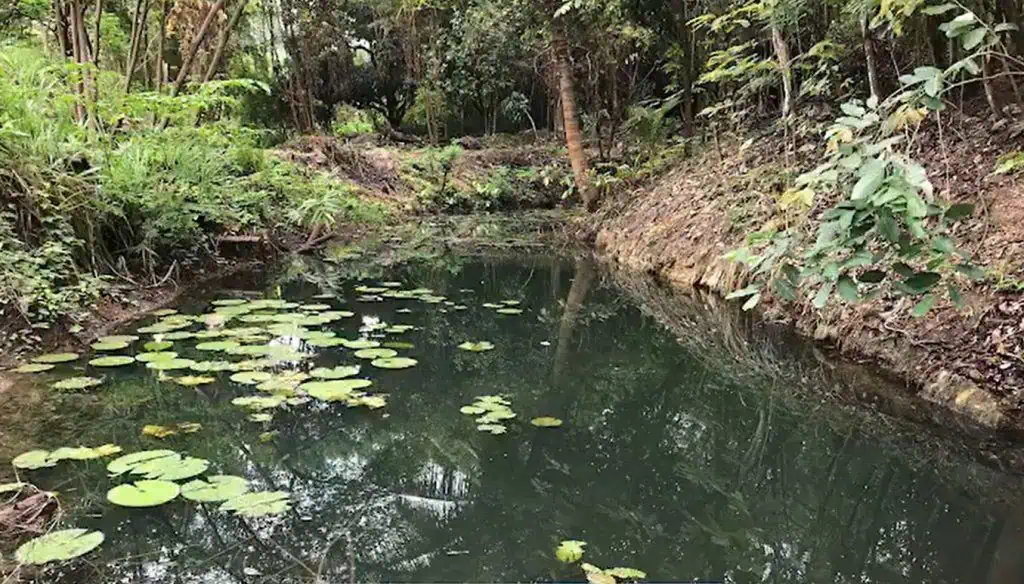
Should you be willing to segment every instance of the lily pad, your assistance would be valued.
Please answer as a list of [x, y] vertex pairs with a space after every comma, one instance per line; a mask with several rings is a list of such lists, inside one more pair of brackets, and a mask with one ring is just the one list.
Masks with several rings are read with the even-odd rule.
[[233, 374], [230, 378], [234, 382], [247, 385], [255, 385], [259, 383], [267, 381], [274, 376], [270, 373], [258, 371], [246, 371]]
[[305, 304], [299, 306], [299, 310], [316, 312], [329, 310], [332, 307], [328, 304]]
[[495, 435], [505, 434], [507, 430], [506, 426], [499, 424], [481, 424], [476, 427], [480, 431], [485, 431]]
[[98, 342], [109, 343], [131, 343], [135, 341], [139, 340], [139, 337], [134, 335], [111, 335], [107, 336], [104, 336], [97, 339]]
[[248, 301], [244, 299], [229, 298], [227, 299], [222, 299], [214, 300], [210, 303], [215, 306], [238, 306], [248, 304]]
[[474, 352], [483, 352], [492, 350], [496, 347], [492, 343], [487, 341], [471, 342], [467, 341], [459, 345], [458, 348], [465, 351]]
[[154, 316], [159, 317], [163, 317], [177, 314], [178, 312], [177, 310], [168, 308], [164, 308], [156, 310], [151, 313]]
[[26, 363], [10, 370], [15, 373], [35, 373], [44, 372], [53, 369], [56, 365], [44, 363]]
[[575, 563], [582, 559], [586, 542], [577, 540], [563, 540], [555, 550], [555, 555], [558, 560], [564, 563]]
[[281, 396], [272, 395], [268, 396], [246, 396], [234, 398], [232, 404], [255, 411], [260, 411], [279, 407], [285, 402], [285, 398]]
[[521, 302], [517, 300], [503, 300], [501, 303], [508, 306], [517, 306], [521, 304]]
[[190, 368], [191, 370], [202, 373], [205, 372], [209, 372], [230, 371], [234, 370], [236, 364], [228, 361], [203, 361], [194, 363]]
[[504, 308], [504, 304], [490, 303], [485, 303], [481, 305], [485, 308], [493, 309], [497, 309]]
[[503, 308], [495, 311], [496, 313], [504, 315], [518, 315], [523, 314], [523, 310], [515, 308]]
[[112, 455], [121, 452], [121, 448], [113, 444], [106, 444], [101, 446], [93, 448], [81, 446], [77, 447], [61, 447], [51, 452], [48, 457], [48, 460], [55, 463], [65, 460], [73, 460], [77, 461], [90, 460]]
[[180, 385], [188, 387], [193, 387], [212, 383], [216, 381], [216, 378], [207, 376], [194, 376], [188, 375], [174, 378], [174, 382]]
[[306, 341], [308, 345], [319, 348], [325, 348], [337, 346], [343, 346], [350, 342], [345, 339], [337, 338], [315, 338]]
[[122, 456], [110, 462], [107, 466], [107, 471], [112, 476], [116, 476], [134, 471], [140, 465], [156, 459], [171, 457], [180, 457], [175, 451], [169, 450], [146, 450]]
[[365, 395], [351, 398], [347, 402], [350, 407], [364, 406], [372, 410], [383, 408], [387, 405], [387, 398], [383, 395]]
[[55, 466], [57, 463], [49, 458], [50, 452], [46, 450], [33, 450], [21, 454], [12, 460], [12, 464], [15, 468], [29, 470], [33, 470]]
[[299, 388], [310, 396], [320, 400], [329, 402], [340, 401], [344, 401], [354, 396], [357, 391], [371, 386], [373, 382], [363, 379], [342, 379], [338, 380], [313, 382], [302, 384]]
[[242, 517], [259, 517], [284, 513], [290, 508], [290, 496], [288, 492], [276, 491], [274, 492], [257, 492], [244, 494], [224, 502], [220, 507], [220, 511], [231, 512]]
[[226, 351], [241, 346], [237, 341], [213, 341], [211, 342], [207, 342], [196, 344], [194, 349], [201, 351]]
[[163, 335], [164, 339], [173, 341], [178, 340], [184, 340], [193, 338], [195, 335], [194, 333], [185, 331], [175, 331]]
[[144, 435], [162, 439], [177, 434], [176, 430], [167, 426], [157, 425], [145, 425], [140, 432]]
[[15, 553], [16, 560], [23, 564], [40, 565], [56, 561], [67, 561], [81, 556], [93, 550], [104, 542], [104, 534], [98, 531], [89, 531], [85, 529], [78, 528], [51, 532], [33, 539], [20, 546]]
[[124, 349], [129, 346], [129, 342], [123, 341], [115, 341], [107, 342], [102, 341], [91, 344], [91, 348], [97, 351], [115, 351]]
[[546, 417], [537, 417], [532, 419], [530, 423], [534, 426], [539, 427], [545, 427], [549, 428], [558, 427], [562, 425], [564, 421], [558, 418], [544, 416]]
[[339, 366], [334, 368], [317, 368], [310, 371], [309, 373], [311, 377], [322, 379], [341, 379], [354, 376], [359, 374], [360, 370], [360, 366]]
[[172, 347], [173, 343], [169, 341], [149, 341], [144, 344], [143, 347], [146, 351], [153, 352], [161, 352]]
[[480, 415], [485, 413], [487, 411], [479, 406], [469, 405], [460, 408], [460, 413], [468, 415]]
[[245, 478], [231, 475], [213, 475], [204, 481], [199, 479], [188, 482], [181, 487], [181, 495], [186, 499], [198, 502], [223, 502], [240, 496], [249, 491], [249, 483]]
[[100, 385], [103, 381], [101, 379], [90, 377], [79, 376], [65, 379], [53, 384], [52, 387], [59, 390], [79, 390]]
[[363, 349], [355, 352], [354, 356], [358, 358], [371, 360], [378, 359], [389, 359], [397, 356], [398, 352], [392, 349], [382, 348], [374, 348], [370, 349]]
[[162, 359], [148, 362], [146, 365], [147, 368], [159, 371], [165, 371], [187, 369], [194, 365], [195, 361], [187, 359], [174, 358], [176, 359]]
[[74, 361], [78, 359], [79, 355], [75, 353], [52, 353], [48, 354], [40, 355], [32, 359], [32, 362], [38, 363], [51, 364], [64, 363]]
[[117, 367], [131, 364], [135, 362], [135, 358], [127, 356], [106, 356], [93, 359], [89, 361], [89, 365], [96, 367]]
[[179, 454], [172, 456], [162, 457], [140, 463], [134, 467], [130, 473], [140, 475], [147, 479], [173, 481], [188, 479], [200, 475], [208, 469], [210, 464], [208, 460], [191, 457], [182, 458]]
[[143, 480], [133, 483], [116, 486], [108, 491], [107, 498], [110, 502], [123, 507], [141, 508], [158, 506], [166, 503], [176, 498], [180, 493], [180, 488], [176, 483], [165, 480]]
[[345, 346], [350, 349], [357, 350], [376, 348], [380, 346], [380, 342], [371, 340], [361, 339], [363, 340], [354, 340], [345, 342]]
[[0, 483], [0, 494], [19, 492], [28, 487], [30, 483], [20, 482], [12, 482], [10, 483]]
[[145, 352], [136, 355], [135, 360], [140, 362], [147, 363], [162, 360], [169, 360], [178, 358], [178, 352], [167, 351], [158, 351], [154, 352]]
[[404, 357], [393, 357], [373, 360], [370, 364], [375, 367], [394, 370], [410, 368], [418, 364], [418, 360]]
[[254, 422], [261, 423], [267, 423], [273, 420], [273, 415], [268, 413], [254, 413], [249, 416], [249, 420]]
[[410, 350], [415, 348], [415, 345], [413, 343], [403, 342], [399, 342], [386, 342], [382, 344], [383, 347], [398, 350]]

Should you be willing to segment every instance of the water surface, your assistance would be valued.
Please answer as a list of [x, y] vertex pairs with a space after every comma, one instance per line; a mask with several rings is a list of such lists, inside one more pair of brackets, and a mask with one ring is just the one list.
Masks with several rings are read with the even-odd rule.
[[[1012, 504], [986, 493], [989, 472], [968, 459], [936, 460], [902, 436], [864, 427], [871, 419], [790, 391], [785, 371], [738, 371], [736, 359], [691, 350], [588, 267], [552, 258], [476, 260], [452, 258], [441, 264], [411, 265], [361, 275], [316, 263], [295, 264], [268, 278], [234, 281], [180, 306], [182, 313], [208, 313], [212, 299], [245, 296], [323, 303], [357, 314], [322, 327], [348, 339], [364, 336], [414, 344], [400, 353], [419, 360], [418, 367], [397, 371], [374, 369], [341, 346], [318, 349], [280, 338], [313, 355], [297, 369], [357, 363], [389, 404], [378, 411], [316, 401], [276, 410], [271, 423], [256, 423], [231, 399], [259, 392], [228, 380], [229, 372], [199, 390], [175, 386], [140, 365], [115, 371], [63, 365], [20, 391], [45, 398], [8, 401], [0, 410], [25, 448], [116, 442], [128, 452], [163, 447], [212, 461], [211, 473], [243, 475], [258, 489], [291, 492], [293, 509], [278, 517], [243, 519], [181, 499], [151, 510], [123, 509], [108, 503], [105, 461], [61, 463], [57, 468], [27, 475], [40, 486], [60, 491], [67, 513], [64, 524], [103, 530], [107, 541], [84, 562], [39, 574], [39, 581], [127, 583], [330, 582], [368, 581], [447, 582], [583, 580], [581, 569], [555, 561], [552, 550], [563, 538], [587, 541], [585, 560], [602, 567], [630, 566], [659, 581], [943, 583], [1021, 581], [1004, 551], [1020, 540]], [[504, 436], [485, 433], [458, 410], [479, 395], [504, 395], [518, 415]], [[427, 287], [468, 309], [413, 300], [360, 301], [356, 286], [398, 280], [405, 289]], [[107, 383], [84, 395], [60, 394], [44, 388], [50, 381], [81, 373], [106, 375]], [[139, 435], [144, 424], [201, 423], [202, 431], [160, 439]], [[401, 334], [359, 333], [374, 323], [411, 324], [417, 329]], [[182, 340], [172, 349], [193, 360], [223, 358], [194, 351], [194, 340]], [[522, 315], [500, 315], [482, 303], [521, 301]], [[537, 429], [527, 423], [535, 415], [563, 418], [561, 429]], [[463, 341], [491, 341], [495, 350], [474, 354], [456, 348]], [[141, 351], [142, 340], [122, 355]]]

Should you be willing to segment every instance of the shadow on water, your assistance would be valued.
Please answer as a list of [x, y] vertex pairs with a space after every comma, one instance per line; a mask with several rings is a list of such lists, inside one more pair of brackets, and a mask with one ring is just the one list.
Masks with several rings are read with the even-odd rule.
[[[303, 300], [331, 291], [340, 297], [329, 301], [358, 315], [329, 326], [350, 339], [362, 322], [408, 323], [419, 327], [397, 338], [416, 346], [404, 352], [421, 363], [409, 371], [367, 371], [378, 391], [390, 394], [388, 407], [374, 412], [316, 401], [280, 411], [269, 424], [254, 423], [230, 399], [250, 392], [226, 378], [197, 391], [174, 386], [139, 368], [113, 372], [99, 390], [87, 395], [56, 394], [42, 388], [53, 376], [22, 388], [0, 407], [8, 449], [115, 442], [128, 452], [163, 446], [212, 461], [216, 473], [245, 475], [257, 489], [289, 491], [294, 507], [281, 517], [245, 520], [180, 500], [149, 511], [120, 509], [104, 501], [111, 484], [101, 462], [74, 462], [28, 476], [42, 487], [61, 491], [68, 525], [101, 529], [108, 539], [86, 562], [37, 574], [40, 582], [168, 583], [173, 582], [536, 581], [583, 579], [580, 569], [555, 562], [552, 550], [562, 538], [588, 541], [585, 560], [601, 566], [634, 566], [657, 580], [753, 582], [1010, 583], [1024, 578], [1018, 559], [1024, 523], [1020, 480], [973, 455], [977, 448], [866, 409], [845, 407], [862, 393], [878, 394], [884, 382], [858, 369], [831, 367], [811, 349], [768, 329], [754, 328], [735, 313], [706, 299], [678, 298], [645, 282], [614, 279], [584, 260], [542, 258], [455, 258], [376, 271], [297, 261], [270, 276], [223, 283], [233, 293]], [[358, 302], [354, 286], [386, 279], [429, 288], [471, 307], [467, 311], [409, 301]], [[486, 394], [505, 394], [518, 416], [501, 437], [480, 432], [459, 408]], [[200, 433], [157, 440], [139, 435], [143, 424], [202, 423]], [[320, 349], [314, 366], [356, 363], [347, 349]], [[507, 299], [521, 300], [525, 314], [502, 316], [480, 305]], [[182, 312], [201, 312], [224, 291], [212, 290], [183, 304]], [[566, 421], [559, 429], [534, 429], [529, 418], [552, 415]], [[494, 342], [494, 351], [472, 354], [456, 348], [466, 340]], [[184, 340], [174, 350], [195, 356]]]

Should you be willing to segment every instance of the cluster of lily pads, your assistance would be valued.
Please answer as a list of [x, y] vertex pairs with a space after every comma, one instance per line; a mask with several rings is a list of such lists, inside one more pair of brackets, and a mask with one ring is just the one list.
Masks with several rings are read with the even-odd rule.
[[[474, 403], [460, 407], [460, 413], [471, 416], [476, 416], [477, 429], [482, 432], [488, 432], [494, 435], [505, 434], [509, 428], [503, 423], [518, 416], [511, 408], [512, 403], [502, 396], [490, 395], [484, 395], [475, 397]], [[548, 416], [531, 418], [531, 425], [538, 427], [546, 427], [550, 428], [562, 426], [563, 420]]]
[[[283, 513], [291, 507], [290, 494], [282, 491], [250, 491], [250, 484], [245, 478], [231, 475], [216, 475], [200, 478], [211, 466], [207, 459], [184, 456], [172, 450], [148, 450], [121, 456], [109, 462], [106, 468], [111, 478], [128, 477], [131, 481], [113, 487], [107, 491], [107, 500], [115, 505], [131, 508], [147, 508], [162, 505], [180, 497], [196, 503], [218, 503], [220, 510], [244, 517], [259, 517]], [[26, 542], [16, 552], [17, 559], [24, 564], [43, 564], [53, 561], [73, 559], [98, 547], [104, 540], [103, 533], [81, 529], [69, 529], [51, 533]], [[119, 446], [109, 444], [98, 447], [60, 448], [54, 451], [34, 450], [21, 454], [11, 462], [16, 468], [30, 470], [54, 466], [62, 460], [86, 460], [110, 456], [122, 452]], [[2, 492], [18, 491], [28, 483], [1, 484]]]
[[[328, 302], [301, 303], [278, 299], [225, 298], [213, 301], [211, 311], [201, 314], [181, 314], [170, 308], [151, 313], [159, 320], [137, 329], [136, 333], [100, 337], [90, 346], [95, 353], [86, 363], [96, 369], [141, 365], [157, 373], [160, 380], [191, 388], [216, 382], [218, 373], [229, 374], [231, 382], [256, 389], [258, 394], [237, 396], [232, 403], [248, 410], [251, 421], [270, 422], [273, 409], [314, 400], [374, 410], [387, 406], [387, 395], [368, 393], [372, 380], [360, 378], [361, 366], [301, 367], [318, 349], [341, 348], [351, 351], [351, 356], [381, 370], [400, 370], [417, 366], [417, 360], [399, 353], [415, 347], [410, 343], [386, 339], [386, 335], [400, 335], [415, 329], [413, 325], [367, 321], [359, 330], [359, 338], [347, 339], [321, 327], [356, 315], [351, 311], [334, 309]], [[115, 505], [134, 508], [158, 506], [179, 498], [201, 503], [218, 503], [221, 510], [250, 518], [284, 512], [291, 507], [288, 492], [251, 492], [246, 478], [218, 474], [199, 479], [211, 466], [208, 460], [181, 455], [173, 450], [149, 450], [121, 456], [106, 465], [111, 478], [130, 479], [108, 490], [107, 499]], [[38, 564], [75, 558], [97, 548], [105, 539], [101, 532], [67, 528], [33, 539], [20, 547], [15, 556], [21, 563]], [[88, 460], [121, 454], [121, 447], [108, 444], [96, 447], [63, 447], [52, 451], [34, 450], [21, 454], [11, 462], [17, 469], [30, 470], [52, 467], [66, 460]], [[383, 282], [378, 285], [356, 287], [357, 301], [411, 300], [438, 306], [442, 312], [467, 310], [469, 306], [453, 302], [427, 288], [403, 290], [400, 282]], [[462, 408], [463, 413], [477, 415], [478, 429], [495, 434], [506, 433], [505, 422], [517, 416], [502, 396], [480, 396], [473, 404]], [[42, 354], [13, 369], [17, 373], [40, 374], [82, 359], [76, 352]], [[200, 431], [201, 424], [186, 422], [169, 425], [146, 424], [141, 433], [156, 438]], [[54, 390], [81, 391], [103, 384], [103, 376], [74, 375], [51, 383]], [[174, 343], [193, 340], [193, 351], [223, 355], [223, 359], [201, 361], [182, 357]], [[482, 305], [506, 317], [523, 313], [517, 300]], [[495, 349], [491, 342], [479, 341], [458, 345], [464, 351], [481, 352]], [[0, 484], [0, 493], [13, 491], [28, 483]], [[129, 351], [141, 342], [141, 349], [131, 355], [118, 352]], [[414, 311], [405, 306], [395, 311], [403, 315]], [[273, 432], [263, 432], [261, 440], [273, 438]], [[334, 296], [322, 294], [316, 298], [326, 301]]]
[[[620, 581], [634, 581], [646, 579], [648, 575], [643, 571], [633, 568], [619, 567], [604, 569], [592, 564], [584, 562], [580, 564], [589, 584], [616, 584]], [[581, 561], [585, 552], [586, 542], [578, 540], [562, 540], [555, 550], [555, 557], [560, 561], [567, 564], [573, 564]]]

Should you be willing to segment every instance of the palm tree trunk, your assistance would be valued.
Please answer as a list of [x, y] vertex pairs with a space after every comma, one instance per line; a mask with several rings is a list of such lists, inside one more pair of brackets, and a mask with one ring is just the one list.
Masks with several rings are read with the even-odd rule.
[[183, 86], [195, 59], [208, 34], [211, 23], [224, 5], [224, 0], [217, 0], [217, 2], [211, 7], [202, 23], [194, 41], [182, 64], [170, 93], [172, 97], [177, 96]]
[[582, 143], [582, 137], [577, 114], [573, 75], [569, 61], [567, 41], [556, 23], [552, 28], [552, 38], [555, 68], [559, 79], [559, 92], [561, 101], [566, 143], [577, 189], [580, 193], [584, 203], [588, 209], [592, 208], [596, 201], [589, 184], [589, 164]]
[[208, 82], [215, 74], [230, 36], [232, 30], [236, 26], [242, 15], [246, 4], [246, 0], [239, 0], [238, 4], [225, 28], [221, 34], [210, 64], [203, 78], [203, 83]]
[[782, 117], [788, 117], [794, 110], [794, 106], [793, 102], [794, 98], [793, 77], [791, 62], [788, 46], [782, 31], [778, 24], [773, 22], [771, 26], [772, 42], [780, 68], [782, 74], [783, 90]]

